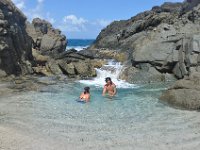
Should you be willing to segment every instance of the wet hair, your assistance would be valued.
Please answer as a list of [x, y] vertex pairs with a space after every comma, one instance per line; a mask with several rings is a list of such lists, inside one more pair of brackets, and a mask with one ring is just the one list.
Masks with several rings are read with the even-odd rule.
[[90, 91], [90, 87], [85, 87], [84, 90], [84, 94], [89, 93], [90, 93], [89, 89]]
[[110, 81], [112, 85], [112, 81], [110, 77], [106, 77], [105, 79], [105, 83], [106, 82]]

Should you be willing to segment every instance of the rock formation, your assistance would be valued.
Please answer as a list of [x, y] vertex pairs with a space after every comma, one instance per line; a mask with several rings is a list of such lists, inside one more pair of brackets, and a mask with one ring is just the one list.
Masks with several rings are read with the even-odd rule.
[[63, 35], [61, 35], [61, 31], [58, 29], [53, 28], [51, 24], [48, 22], [39, 18], [34, 18], [31, 25], [28, 21], [27, 23], [27, 27], [26, 29], [28, 34], [32, 37], [33, 41], [33, 48], [36, 49], [40, 50], [42, 54], [47, 55], [55, 56], [60, 53], [65, 51], [67, 44], [67, 40], [65, 36]]
[[27, 74], [32, 73], [32, 69], [31, 67], [33, 62], [32, 51], [32, 41], [30, 37], [28, 35], [25, 30], [25, 26], [26, 18], [22, 12], [17, 8], [15, 6], [10, 0], [1, 0], [0, 3], [0, 77], [2, 77], [13, 74], [16, 75], [23, 75]]
[[179, 80], [170, 88], [166, 91], [164, 92], [160, 98], [162, 101], [166, 102], [174, 107], [187, 109], [192, 110], [199, 110], [200, 108], [200, 73], [196, 72], [195, 73], [191, 73], [189, 77], [185, 79]]
[[32, 37], [33, 43], [33, 55], [37, 64], [37, 66], [33, 67], [34, 72], [37, 74], [48, 76], [54, 76], [65, 75], [71, 78], [87, 78], [96, 76], [96, 72], [94, 68], [93, 63], [98, 62], [94, 58], [93, 54], [90, 52], [83, 51], [79, 52], [75, 50], [71, 50], [65, 51], [66, 49], [67, 44], [67, 40], [65, 36], [60, 33], [62, 32], [58, 29], [53, 28], [53, 26], [48, 22], [44, 20], [38, 18], [34, 18], [36, 19], [33, 19], [32, 23], [27, 22], [26, 30], [28, 34]]
[[120, 77], [132, 83], [141, 82], [147, 82], [160, 81], [173, 80], [174, 78], [181, 79], [186, 76], [191, 72], [199, 70], [200, 46], [200, 22], [199, 18], [200, 14], [200, 2], [196, 0], [193, 1], [186, 1], [182, 3], [165, 3], [161, 6], [156, 6], [152, 8], [152, 10], [143, 12], [128, 20], [116, 21], [111, 24], [101, 31], [95, 42], [89, 49], [94, 52], [99, 53], [100, 51], [109, 50], [111, 51], [116, 50], [126, 55], [128, 59], [124, 64], [126, 67]]
[[96, 59], [92, 56], [83, 54], [82, 52], [79, 52], [75, 50], [69, 50], [59, 54], [54, 58], [45, 55], [41, 55], [40, 51], [33, 49], [33, 55], [38, 65], [37, 67], [33, 67], [35, 73], [47, 76], [64, 75], [65, 75], [71, 78], [86, 78], [95, 77], [96, 75], [95, 67], [101, 67], [103, 64], [99, 66], [95, 65], [96, 64], [101, 63], [101, 61]]
[[11, 0], [1, 0], [0, 3], [0, 77], [6, 77], [10, 75], [21, 76], [32, 74], [36, 74], [48, 76], [60, 76], [65, 75], [69, 77], [78, 78], [86, 78], [96, 76], [96, 72], [93, 65], [99, 62], [90, 52], [78, 52], [74, 50], [68, 51], [66, 53], [67, 40], [65, 36], [61, 34], [60, 30], [56, 29], [48, 22], [42, 19], [36, 18], [30, 23], [26, 21], [27, 19], [23, 13], [13, 4]]

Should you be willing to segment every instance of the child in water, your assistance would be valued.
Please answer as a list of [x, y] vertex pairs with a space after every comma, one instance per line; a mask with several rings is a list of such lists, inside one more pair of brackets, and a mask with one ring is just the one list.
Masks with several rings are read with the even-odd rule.
[[90, 88], [91, 87], [86, 87], [85, 86], [84, 91], [85, 92], [81, 93], [80, 97], [79, 97], [81, 101], [88, 102], [90, 101], [90, 90], [89, 92]]

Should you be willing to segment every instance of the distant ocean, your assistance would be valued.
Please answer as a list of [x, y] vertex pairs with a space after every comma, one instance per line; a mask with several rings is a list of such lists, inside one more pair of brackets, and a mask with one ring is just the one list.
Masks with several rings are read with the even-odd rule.
[[79, 51], [84, 49], [85, 48], [89, 47], [95, 40], [96, 39], [68, 39], [67, 51], [68, 50], [73, 48]]

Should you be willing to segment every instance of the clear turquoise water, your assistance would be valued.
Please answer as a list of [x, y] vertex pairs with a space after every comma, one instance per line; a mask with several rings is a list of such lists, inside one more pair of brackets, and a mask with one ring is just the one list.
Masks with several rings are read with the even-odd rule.
[[102, 88], [100, 87], [91, 86], [91, 102], [86, 104], [78, 103], [75, 100], [79, 95], [85, 85], [77, 82], [69, 83], [68, 84], [60, 83], [56, 85], [48, 86], [37, 92], [20, 93], [14, 96], [4, 97], [0, 97], [0, 122], [0, 126], [8, 127], [14, 129], [21, 134], [30, 137], [23, 141], [37, 146], [33, 148], [28, 145], [19, 146], [22, 150], [27, 148], [32, 149], [49, 149], [44, 146], [51, 145], [51, 149], [59, 149], [63, 150], [68, 149], [126, 149], [153, 149], [198, 149], [200, 142], [200, 116], [199, 112], [193, 112], [175, 109], [171, 108], [166, 105], [159, 102], [158, 98], [163, 90], [166, 89], [167, 85], [161, 84], [138, 85], [137, 88], [123, 89], [118, 89], [118, 93], [116, 97], [112, 99], [101, 96]]

